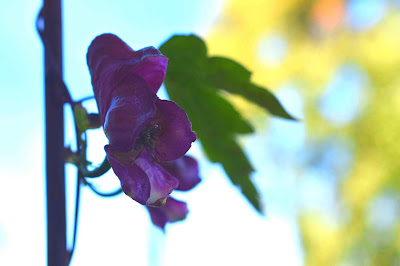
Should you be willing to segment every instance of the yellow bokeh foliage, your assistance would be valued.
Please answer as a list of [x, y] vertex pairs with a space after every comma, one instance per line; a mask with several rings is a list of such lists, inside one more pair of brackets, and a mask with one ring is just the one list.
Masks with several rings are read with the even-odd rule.
[[[253, 72], [252, 79], [255, 83], [265, 86], [274, 91], [288, 82], [296, 82], [304, 98], [305, 104], [305, 116], [302, 122], [307, 125], [308, 140], [318, 139], [338, 134], [351, 138], [354, 143], [354, 160], [352, 170], [345, 176], [339, 177], [338, 202], [343, 205], [342, 218], [337, 221], [327, 221], [322, 213], [300, 211], [299, 220], [305, 252], [305, 265], [394, 265], [400, 262], [400, 223], [387, 234], [392, 235], [384, 243], [377, 246], [378, 241], [374, 237], [379, 230], [370, 225], [368, 220], [371, 214], [368, 207], [375, 198], [388, 192], [400, 200], [400, 166], [398, 162], [400, 157], [400, 145], [398, 141], [400, 134], [400, 33], [400, 7], [389, 6], [385, 15], [377, 24], [366, 30], [358, 31], [348, 26], [347, 2], [339, 0], [283, 0], [279, 1], [267, 0], [227, 0], [222, 16], [206, 39], [210, 54], [229, 57], [239, 62]], [[323, 118], [316, 107], [325, 88], [340, 66], [347, 63], [357, 64], [366, 73], [367, 79], [362, 111], [351, 123], [341, 126], [331, 124]], [[286, 41], [286, 50], [279, 63], [269, 64], [260, 56], [260, 43], [271, 36], [278, 36]], [[259, 115], [260, 109], [250, 107], [249, 103], [240, 99], [233, 99], [236, 106], [248, 117]]]

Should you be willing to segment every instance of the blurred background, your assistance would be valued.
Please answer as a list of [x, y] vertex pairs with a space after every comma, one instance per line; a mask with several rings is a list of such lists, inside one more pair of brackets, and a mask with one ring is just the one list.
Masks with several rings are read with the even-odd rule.
[[[142, 1], [72, 0], [63, 2], [64, 78], [75, 100], [92, 95], [90, 79], [86, 64], [86, 51], [92, 39], [103, 32], [113, 32], [135, 49], [151, 45], [158, 47], [172, 35], [194, 33], [206, 39], [210, 55], [226, 56], [238, 61], [253, 72], [253, 81], [272, 90], [290, 113], [299, 118], [301, 122], [292, 122], [272, 117], [240, 97], [227, 96], [257, 130], [257, 135], [238, 136], [256, 170], [252, 177], [262, 197], [265, 215], [258, 214], [230, 182], [220, 166], [207, 161], [198, 143], [189, 152], [199, 160], [202, 182], [192, 192], [175, 194], [177, 198], [187, 201], [191, 213], [185, 221], [168, 225], [165, 234], [151, 225], [146, 209], [122, 194], [112, 199], [99, 198], [84, 187], [82, 192], [80, 220], [76, 250], [71, 265], [363, 265], [400, 265], [400, 174], [398, 134], [400, 127], [400, 1], [396, 0], [260, 0]], [[1, 125], [0, 160], [0, 265], [46, 265], [46, 236], [44, 158], [43, 48], [35, 28], [35, 20], [42, 3], [36, 0], [21, 0], [0, 2], [0, 117]], [[89, 132], [89, 158], [96, 164], [102, 161], [107, 140], [100, 129]], [[74, 167], [68, 165], [66, 172], [69, 206], [68, 230], [71, 236], [75, 185]], [[103, 190], [113, 190], [120, 183], [111, 171], [95, 183]], [[66, 108], [66, 145], [75, 145], [70, 110]], [[90, 111], [97, 111], [93, 100], [85, 104]], [[159, 98], [168, 97], [163, 89]]]

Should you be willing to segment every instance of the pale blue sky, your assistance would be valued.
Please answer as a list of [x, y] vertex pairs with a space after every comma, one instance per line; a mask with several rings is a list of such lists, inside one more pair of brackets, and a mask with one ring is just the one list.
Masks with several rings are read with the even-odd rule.
[[[292, 163], [304, 150], [307, 132], [304, 124], [272, 119], [267, 132], [242, 139], [247, 148], [247, 152], [257, 171], [252, 177], [259, 187], [266, 207], [267, 218], [257, 214], [227, 179], [220, 166], [208, 163], [197, 143], [190, 152], [200, 160], [202, 183], [190, 193], [177, 193], [176, 197], [188, 201], [190, 213], [186, 221], [167, 226], [166, 236], [152, 226], [145, 208], [123, 195], [110, 199], [99, 198], [86, 189], [82, 190], [80, 223], [76, 251], [71, 265], [149, 265], [153, 266], [208, 265], [302, 265], [302, 251], [294, 218], [299, 204], [294, 200], [297, 193], [305, 193], [311, 198], [310, 202], [326, 199], [326, 195], [333, 192], [322, 188], [332, 188], [331, 179], [321, 179], [318, 172], [308, 172], [310, 182], [301, 184], [306, 188], [302, 191], [297, 185], [295, 169]], [[44, 180], [43, 48], [34, 26], [37, 13], [41, 5], [41, 1], [34, 0], [0, 1], [0, 25], [2, 41], [0, 45], [0, 116], [2, 123], [0, 150], [0, 265], [46, 265], [46, 244]], [[86, 64], [87, 47], [96, 35], [106, 32], [115, 33], [135, 49], [152, 45], [157, 47], [173, 34], [194, 33], [204, 36], [218, 18], [222, 8], [222, 0], [175, 1], [140, 1], [73, 0], [64, 2], [64, 68], [65, 80], [75, 99], [92, 95], [90, 79]], [[303, 100], [293, 84], [287, 84], [280, 89], [278, 95], [292, 113], [299, 117], [303, 116]], [[89, 133], [89, 159], [99, 163], [104, 155], [103, 146], [108, 142], [100, 129]], [[349, 23], [358, 30], [357, 14], [374, 24], [376, 12], [369, 17], [359, 10], [361, 1], [352, 0], [348, 10], [353, 18]], [[104, 190], [118, 186], [118, 179], [110, 172], [98, 182]], [[75, 178], [73, 169], [70, 165], [67, 169], [68, 191], [72, 197]], [[335, 113], [338, 104], [325, 105], [325, 115]], [[353, 69], [343, 68], [339, 74], [355, 76]], [[69, 124], [66, 128], [67, 144], [73, 141]], [[346, 84], [339, 78], [334, 77], [332, 86]], [[352, 85], [362, 87], [362, 76]], [[311, 191], [323, 191], [323, 195], [307, 193]], [[94, 110], [93, 101], [86, 106]]]
[[[151, 224], [145, 208], [123, 195], [110, 199], [99, 198], [86, 189], [82, 189], [80, 221], [76, 251], [71, 265], [148, 265], [152, 266], [209, 265], [302, 265], [302, 252], [295, 220], [298, 204], [295, 200], [298, 194], [306, 201], [330, 203], [329, 195], [334, 193], [335, 179], [328, 173], [324, 178], [319, 169], [312, 169], [304, 174], [309, 177], [298, 186], [295, 162], [305, 153], [307, 131], [304, 124], [272, 119], [267, 131], [241, 139], [257, 171], [252, 177], [259, 187], [266, 209], [267, 218], [258, 214], [228, 181], [220, 166], [208, 163], [197, 142], [190, 152], [200, 160], [202, 183], [190, 193], [177, 193], [176, 197], [188, 201], [190, 213], [186, 221], [167, 226], [167, 232], [165, 236]], [[0, 149], [0, 265], [46, 265], [46, 250], [44, 160], [43, 52], [42, 45], [34, 26], [41, 2], [37, 0], [0, 1], [0, 118], [2, 122]], [[105, 32], [117, 34], [136, 50], [151, 45], [158, 47], [173, 34], [196, 33], [203, 37], [217, 19], [222, 9], [223, 0], [174, 1], [146, 1], [73, 0], [64, 2], [64, 68], [65, 80], [75, 99], [92, 95], [90, 79], [86, 64], [87, 47], [95, 36]], [[332, 79], [321, 99], [321, 113], [328, 120], [333, 117], [347, 123], [355, 119], [359, 110], [341, 101], [339, 105], [336, 97], [343, 98], [343, 93], [356, 95], [365, 84], [362, 70], [345, 64]], [[376, 1], [351, 0], [348, 7], [349, 25], [356, 30], [363, 30], [376, 24], [387, 10]], [[303, 117], [303, 99], [295, 84], [288, 83], [280, 89], [278, 95], [288, 109], [297, 117]], [[89, 132], [89, 159], [99, 163], [104, 155], [103, 146], [108, 142], [101, 130]], [[105, 190], [118, 186], [118, 179], [110, 171], [97, 182]], [[335, 152], [352, 160], [351, 142], [343, 151], [334, 143], [327, 149], [328, 155]], [[75, 177], [73, 167], [67, 166], [68, 195], [73, 197]], [[74, 142], [70, 123], [66, 125], [66, 144]], [[86, 107], [95, 110], [94, 102], [89, 102]], [[69, 211], [74, 203], [69, 201]], [[165, 97], [165, 90], [159, 97]]]

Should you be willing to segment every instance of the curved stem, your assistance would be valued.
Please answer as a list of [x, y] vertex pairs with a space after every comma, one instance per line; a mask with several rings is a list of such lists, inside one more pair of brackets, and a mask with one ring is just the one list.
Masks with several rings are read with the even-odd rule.
[[111, 192], [102, 192], [97, 190], [94, 185], [89, 182], [88, 183], [85, 179], [85, 184], [88, 185], [91, 190], [98, 195], [104, 197], [112, 197], [120, 194], [121, 192], [122, 194], [122, 188], [119, 188], [118, 190]]
[[99, 177], [107, 172], [111, 167], [111, 166], [106, 156], [101, 165], [96, 168], [93, 170], [87, 170], [86, 166], [82, 166], [81, 169], [80, 169], [83, 175], [83, 177], [90, 178], [94, 178]]
[[81, 103], [88, 100], [94, 99], [94, 96], [89, 96], [85, 97], [76, 102], [77, 103]]
[[[74, 253], [76, 242], [77, 231], [78, 223], [79, 208], [81, 188], [81, 182], [83, 178], [83, 175], [78, 166], [77, 169], [77, 178], [75, 204], [74, 222], [73, 233], [72, 244], [71, 248], [67, 251], [67, 264], [68, 266], [70, 262]], [[82, 142], [83, 142], [86, 142], [82, 140], [78, 127], [75, 121], [75, 129], [77, 148], [77, 152], [79, 155], [82, 151], [82, 147], [85, 151], [86, 149], [86, 145], [85, 143], [81, 146]], [[73, 109], [74, 105], [73, 101], [69, 102], [73, 113]], [[63, 82], [64, 86], [66, 85]]]
[[70, 261], [73, 255], [75, 249], [77, 232], [78, 223], [79, 207], [80, 195], [81, 181], [83, 177], [82, 178], [82, 173], [81, 173], [78, 168], [77, 175], [77, 183], [76, 192], [75, 207], [74, 220], [73, 237], [72, 242], [72, 246], [70, 250], [68, 250], [68, 261]]

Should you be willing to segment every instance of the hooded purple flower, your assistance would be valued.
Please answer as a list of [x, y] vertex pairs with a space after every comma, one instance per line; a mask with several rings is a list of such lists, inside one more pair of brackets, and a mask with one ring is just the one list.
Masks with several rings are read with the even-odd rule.
[[189, 156], [183, 156], [177, 160], [166, 162], [159, 163], [171, 174], [176, 177], [179, 181], [179, 186], [175, 189], [182, 191], [187, 191], [191, 189], [198, 184], [201, 180], [199, 177], [199, 173], [197, 161], [193, 158]]
[[163, 206], [158, 208], [154, 207], [147, 207], [153, 224], [164, 230], [167, 222], [174, 222], [183, 220], [186, 218], [188, 211], [187, 205], [185, 202], [179, 201], [171, 197], [166, 200], [166, 204]]
[[91, 76], [94, 91], [105, 133], [109, 140], [109, 144], [105, 148], [110, 163], [115, 173], [120, 180], [123, 191], [133, 199], [144, 205], [160, 207], [164, 205], [169, 194], [179, 186], [179, 180], [162, 166], [164, 162], [176, 160], [183, 156], [189, 149], [196, 136], [191, 130], [191, 125], [185, 112], [172, 101], [161, 100], [155, 95], [164, 80], [168, 59], [153, 47], [149, 47], [134, 51], [120, 39], [116, 36], [111, 34], [104, 34], [95, 38], [88, 49], [87, 60]]
[[[196, 160], [188, 156], [184, 156], [179, 159], [171, 162], [162, 162], [163, 167], [171, 174], [175, 176], [179, 181], [179, 185], [176, 190], [186, 191], [191, 189], [200, 182], [200, 178], [198, 176], [198, 166]], [[187, 206], [185, 202], [178, 201], [171, 197], [167, 199], [165, 206], [157, 208], [148, 206], [147, 208], [150, 214], [151, 219], [154, 224], [164, 230], [165, 224], [168, 222], [174, 222], [179, 221], [185, 219], [188, 212]]]

